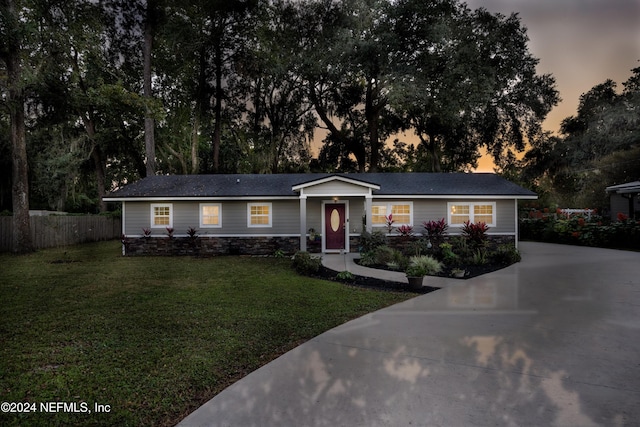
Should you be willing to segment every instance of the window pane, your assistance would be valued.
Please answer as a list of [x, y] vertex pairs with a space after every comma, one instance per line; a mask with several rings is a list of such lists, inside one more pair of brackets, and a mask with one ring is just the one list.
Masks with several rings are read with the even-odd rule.
[[169, 225], [169, 218], [167, 217], [156, 217], [155, 220], [155, 225]]
[[386, 218], [385, 220], [386, 210], [386, 206], [385, 206], [376, 205], [372, 206], [372, 224], [386, 224]]
[[250, 225], [269, 225], [269, 205], [252, 205], [250, 208]]
[[493, 212], [492, 205], [475, 205], [474, 208], [474, 214], [476, 215], [483, 214], [487, 214], [491, 215]]
[[477, 222], [493, 223], [493, 205], [474, 205], [474, 220], [477, 224]]
[[410, 215], [410, 205], [392, 205], [391, 210], [395, 224], [410, 224], [411, 220]]
[[451, 208], [451, 214], [454, 215], [467, 215], [467, 217], [470, 212], [469, 211], [469, 205], [453, 205]]
[[470, 209], [469, 205], [452, 205], [450, 213], [451, 223], [453, 225], [459, 225], [464, 223], [469, 220], [470, 216]]
[[252, 216], [251, 220], [251, 224], [254, 225], [267, 225], [269, 222], [269, 218], [264, 216]]
[[170, 206], [155, 206], [154, 209], [154, 214], [153, 225], [170, 225]]
[[469, 219], [469, 217], [468, 216], [460, 215], [456, 216], [452, 215], [451, 218], [451, 224], [462, 224], [468, 221]]
[[204, 215], [211, 216], [217, 216], [218, 214], [218, 206], [203, 206], [203, 211]]
[[269, 210], [268, 206], [264, 205], [259, 205], [261, 206], [252, 206], [251, 209], [251, 215], [268, 215], [269, 211]]
[[202, 221], [203, 225], [219, 225], [219, 206], [203, 206], [202, 209], [203, 209], [202, 216]]

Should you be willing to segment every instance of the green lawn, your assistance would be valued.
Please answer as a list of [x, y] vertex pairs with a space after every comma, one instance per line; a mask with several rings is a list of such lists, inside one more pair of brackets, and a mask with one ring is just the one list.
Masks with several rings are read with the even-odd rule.
[[[298, 276], [291, 268], [289, 259], [233, 257], [206, 258], [121, 257], [119, 241], [112, 241], [42, 251], [26, 256], [0, 255], [0, 402], [35, 402], [38, 413], [0, 414], [0, 425], [103, 425], [107, 426], [173, 425], [230, 384], [304, 341], [348, 320], [408, 298], [413, 295], [354, 288], [337, 283]], [[93, 413], [43, 413], [40, 405], [48, 402], [77, 402], [79, 411], [84, 410], [83, 401]], [[109, 412], [94, 413], [94, 403], [109, 405]]]

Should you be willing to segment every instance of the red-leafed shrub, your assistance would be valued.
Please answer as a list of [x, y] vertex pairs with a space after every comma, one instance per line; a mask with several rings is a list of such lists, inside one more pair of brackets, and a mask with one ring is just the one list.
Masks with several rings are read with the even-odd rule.
[[478, 247], [485, 246], [488, 239], [487, 233], [489, 229], [486, 223], [482, 222], [474, 223], [469, 222], [471, 221], [466, 221], [463, 225], [462, 232], [463, 236], [468, 240], [474, 245]]
[[402, 225], [396, 229], [403, 237], [409, 237], [413, 235], [413, 227], [408, 225]]
[[434, 246], [434, 247], [438, 247], [444, 241], [444, 237], [447, 233], [448, 225], [446, 222], [445, 218], [438, 220], [426, 221], [422, 223], [425, 230], [427, 236]]

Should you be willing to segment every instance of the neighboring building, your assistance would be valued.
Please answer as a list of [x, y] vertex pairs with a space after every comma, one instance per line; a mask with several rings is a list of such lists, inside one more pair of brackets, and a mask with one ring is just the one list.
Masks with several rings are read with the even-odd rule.
[[[395, 226], [410, 225], [419, 233], [424, 221], [446, 219], [450, 235], [459, 234], [463, 223], [483, 221], [490, 226], [489, 235], [517, 243], [518, 214], [517, 199], [537, 199], [536, 194], [494, 174], [434, 173], [364, 173], [360, 174], [284, 174], [262, 175], [253, 174], [152, 176], [128, 185], [103, 198], [108, 202], [122, 202], [124, 253], [192, 253], [196, 248], [199, 253], [229, 253], [270, 254], [279, 249], [288, 253], [298, 250], [326, 252], [357, 251], [360, 234], [364, 231], [387, 230], [385, 217], [392, 213]], [[198, 239], [188, 239], [188, 228], [197, 229]], [[167, 239], [167, 228], [173, 229], [173, 239]]]
[[611, 220], [613, 221], [617, 220], [618, 213], [622, 213], [630, 218], [637, 218], [640, 214], [640, 180], [628, 183], [607, 187], [605, 191], [610, 195], [610, 208]]

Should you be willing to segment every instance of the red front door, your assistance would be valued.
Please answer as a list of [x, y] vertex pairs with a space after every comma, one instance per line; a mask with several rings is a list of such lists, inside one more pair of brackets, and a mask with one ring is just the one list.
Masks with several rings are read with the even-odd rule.
[[325, 222], [326, 250], [336, 250], [345, 249], [346, 220], [345, 215], [345, 204], [339, 203], [325, 204]]

